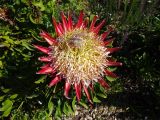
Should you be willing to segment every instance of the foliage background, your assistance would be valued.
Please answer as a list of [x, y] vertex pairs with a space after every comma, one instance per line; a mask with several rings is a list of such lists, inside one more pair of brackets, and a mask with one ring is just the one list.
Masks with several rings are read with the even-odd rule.
[[[32, 44], [37, 43], [47, 45], [39, 36], [40, 29], [46, 30], [54, 36], [54, 29], [51, 22], [51, 16], [53, 16], [59, 21], [61, 11], [64, 11], [67, 15], [67, 11], [72, 12], [74, 20], [76, 21], [76, 17], [82, 9], [86, 14], [86, 16], [90, 21], [94, 15], [99, 15], [100, 19], [107, 18], [107, 24], [115, 28], [115, 31], [111, 33], [111, 36], [115, 37], [114, 46], [123, 46], [122, 50], [114, 55], [118, 60], [124, 63], [122, 67], [117, 69], [116, 73], [121, 77], [116, 80], [110, 79], [109, 82], [113, 88], [105, 94], [103, 89], [96, 85], [96, 91], [93, 100], [97, 106], [97, 103], [121, 108], [125, 111], [117, 114], [117, 118], [122, 119], [126, 118], [133, 119], [156, 119], [160, 118], [159, 114], [160, 108], [160, 53], [160, 0], [80, 0], [0, 0], [0, 91], [0, 118], [5, 119], [7, 118], [15, 120], [32, 119], [38, 120], [55, 118], [60, 119], [62, 115], [74, 115], [75, 105], [77, 104], [75, 97], [70, 100], [66, 100], [63, 96], [63, 88], [60, 87], [63, 83], [57, 85], [56, 87], [48, 88], [49, 77], [36, 75], [36, 72], [42, 64], [37, 59], [40, 54], [33, 48]], [[91, 109], [85, 104], [87, 99], [83, 98], [80, 105], [86, 108]], [[75, 96], [73, 92], [71, 96]]]

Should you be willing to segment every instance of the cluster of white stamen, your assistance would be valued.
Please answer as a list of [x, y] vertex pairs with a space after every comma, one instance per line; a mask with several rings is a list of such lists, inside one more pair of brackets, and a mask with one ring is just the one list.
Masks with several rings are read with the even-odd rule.
[[106, 54], [106, 48], [102, 45], [102, 41], [98, 40], [97, 39], [94, 33], [90, 32], [86, 30], [79, 29], [75, 29], [71, 31], [66, 33], [58, 38], [59, 42], [59, 45], [52, 48], [53, 50], [52, 54], [56, 59], [54, 64], [56, 65], [54, 66], [58, 66], [58, 70], [66, 79], [68, 81], [72, 84], [82, 82], [88, 86], [89, 84], [93, 82], [97, 82], [97, 80], [103, 76], [105, 68], [107, 67], [106, 64], [106, 57], [108, 57], [108, 54]]

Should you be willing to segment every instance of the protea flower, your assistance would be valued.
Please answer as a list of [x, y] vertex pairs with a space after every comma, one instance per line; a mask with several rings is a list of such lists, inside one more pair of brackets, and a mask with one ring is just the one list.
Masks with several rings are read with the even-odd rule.
[[91, 102], [91, 98], [88, 91], [89, 89], [93, 90], [93, 84], [98, 83], [108, 90], [109, 86], [104, 79], [104, 76], [117, 77], [117, 76], [106, 68], [113, 66], [120, 66], [123, 64], [111, 59], [110, 53], [112, 53], [120, 49], [119, 47], [111, 48], [107, 47], [114, 39], [106, 40], [105, 39], [110, 32], [110, 30], [103, 33], [103, 34], [99, 35], [100, 30], [105, 23], [104, 19], [100, 24], [96, 25], [97, 16], [94, 17], [89, 28], [87, 28], [87, 20], [83, 20], [84, 14], [82, 11], [80, 14], [77, 23], [73, 23], [70, 13], [68, 16], [68, 20], [65, 16], [63, 12], [61, 14], [62, 19], [62, 23], [58, 23], [53, 17], [53, 23], [57, 36], [57, 38], [52, 37], [51, 35], [44, 31], [40, 32], [40, 36], [49, 43], [49, 47], [45, 47], [37, 45], [34, 45], [37, 49], [46, 54], [47, 56], [39, 57], [39, 61], [46, 62], [46, 65], [42, 66], [41, 69], [36, 74], [50, 74], [53, 78], [49, 84], [49, 87], [53, 86], [61, 81], [65, 81], [64, 92], [64, 96], [69, 99], [69, 93], [71, 86], [74, 86], [75, 91], [78, 102], [81, 98], [81, 92], [83, 91], [86, 95], [89, 101]]

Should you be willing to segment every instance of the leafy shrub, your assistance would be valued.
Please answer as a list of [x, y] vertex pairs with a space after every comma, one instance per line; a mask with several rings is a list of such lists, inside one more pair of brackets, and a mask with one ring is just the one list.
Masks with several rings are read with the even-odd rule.
[[[68, 100], [61, 96], [63, 93], [55, 87], [53, 88], [48, 88], [47, 83], [50, 81], [46, 75], [40, 77], [35, 74], [41, 64], [41, 63], [36, 60], [40, 53], [36, 52], [32, 45], [36, 43], [42, 42], [39, 33], [41, 29], [47, 30], [50, 33], [55, 33], [51, 23], [51, 16], [55, 16], [58, 21], [60, 10], [65, 12], [70, 11], [74, 14], [74, 19], [78, 12], [83, 9], [90, 21], [94, 15], [99, 15], [100, 19], [107, 18], [107, 23], [116, 29], [116, 31], [110, 34], [116, 38], [114, 45], [118, 45], [123, 47], [122, 51], [114, 56], [124, 63], [123, 67], [117, 69], [118, 73], [121, 78], [111, 82], [112, 89], [107, 93], [100, 87], [96, 84], [95, 94], [93, 100], [96, 104], [102, 101], [106, 101], [111, 99], [111, 104], [112, 102], [120, 99], [110, 98], [106, 97], [111, 96], [116, 93], [129, 92], [149, 94], [153, 94], [154, 98], [158, 99], [160, 95], [160, 87], [159, 79], [160, 71], [158, 66], [160, 65], [159, 58], [160, 45], [159, 41], [160, 37], [159, 35], [160, 29], [159, 0], [141, 0], [143, 1], [135, 0], [99, 0], [95, 1], [89, 0], [88, 1], [82, 0], [77, 1], [71, 0], [64, 1], [64, 0], [19, 0], [11, 1], [13, 0], [1, 0], [0, 11], [0, 86], [0, 103], [1, 101], [0, 110], [1, 119], [6, 119], [7, 117], [11, 119], [50, 119], [53, 117], [60, 119], [63, 114], [70, 115], [74, 115], [75, 106], [77, 103], [75, 98]], [[160, 104], [157, 99], [154, 105], [150, 105], [152, 111], [148, 115], [145, 111], [144, 116], [148, 116], [155, 119], [158, 115], [149, 115], [154, 111], [159, 111], [158, 105]], [[131, 105], [128, 105], [130, 111], [134, 113], [141, 112], [141, 110], [137, 109], [135, 104]], [[79, 104], [86, 108], [89, 108], [84, 98]], [[151, 102], [151, 98], [147, 101]], [[138, 96], [142, 99], [143, 96]]]

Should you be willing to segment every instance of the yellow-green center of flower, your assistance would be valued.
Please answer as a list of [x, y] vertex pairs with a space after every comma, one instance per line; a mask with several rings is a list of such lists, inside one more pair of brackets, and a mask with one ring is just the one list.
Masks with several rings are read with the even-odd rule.
[[98, 39], [93, 32], [89, 32], [88, 30], [82, 29], [74, 29], [74, 30], [67, 32], [63, 35], [59, 37], [58, 36], [59, 45], [53, 47], [53, 53], [56, 60], [54, 64], [56, 66], [58, 66], [58, 71], [65, 76], [64, 77], [64, 78], [73, 84], [76, 82], [83, 82], [87, 85], [89, 85], [91, 81], [97, 81], [97, 79], [101, 78], [101, 75], [103, 75], [103, 72], [105, 68], [107, 54], [106, 53], [106, 48], [102, 45], [102, 41], [98, 40]]

